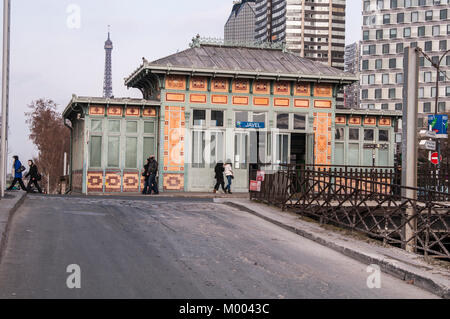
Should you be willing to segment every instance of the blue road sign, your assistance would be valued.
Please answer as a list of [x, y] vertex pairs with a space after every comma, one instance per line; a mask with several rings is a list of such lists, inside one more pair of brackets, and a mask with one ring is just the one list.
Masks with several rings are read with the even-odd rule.
[[430, 115], [429, 114], [428, 119], [429, 126], [431, 126], [431, 130], [435, 132], [436, 132], [437, 138], [447, 138], [448, 136], [448, 115]]

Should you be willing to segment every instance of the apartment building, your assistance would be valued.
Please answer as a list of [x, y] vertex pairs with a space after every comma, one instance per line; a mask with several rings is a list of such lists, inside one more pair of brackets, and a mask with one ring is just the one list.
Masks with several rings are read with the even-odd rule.
[[[345, 47], [345, 61], [344, 72], [353, 74], [359, 77], [360, 55], [360, 42], [356, 42], [352, 44]], [[345, 108], [359, 108], [359, 91], [360, 93], [359, 85], [359, 81], [350, 85], [345, 88]]]
[[[362, 32], [360, 89], [361, 107], [368, 109], [403, 110], [403, 53], [405, 47], [420, 47], [434, 62], [438, 61], [450, 47], [450, 17], [449, 0], [363, 0], [363, 23]], [[420, 56], [420, 82], [418, 111], [423, 114], [435, 112], [435, 102], [436, 94], [439, 94], [438, 112], [444, 112], [450, 110], [450, 53], [441, 63], [440, 85], [439, 92], [436, 92], [436, 70], [424, 56]]]

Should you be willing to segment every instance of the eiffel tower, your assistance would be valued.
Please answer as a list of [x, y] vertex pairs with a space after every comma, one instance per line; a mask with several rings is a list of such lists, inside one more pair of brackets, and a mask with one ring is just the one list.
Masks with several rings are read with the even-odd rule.
[[112, 78], [112, 56], [113, 44], [110, 38], [110, 34], [109, 25], [108, 28], [108, 38], [106, 42], [105, 43], [105, 54], [106, 52], [105, 61], [105, 67], [104, 82], [103, 95], [105, 98], [109, 98], [113, 97]]

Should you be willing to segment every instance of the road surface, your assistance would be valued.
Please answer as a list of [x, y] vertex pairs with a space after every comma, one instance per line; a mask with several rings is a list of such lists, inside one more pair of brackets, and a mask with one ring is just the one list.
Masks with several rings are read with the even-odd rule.
[[[298, 236], [254, 216], [222, 204], [216, 204], [209, 200], [164, 198], [143, 200], [132, 200], [125, 198], [93, 198], [47, 197], [33, 195], [28, 197], [16, 214], [11, 229], [9, 243], [0, 267], [0, 298], [230, 298], [396, 298], [436, 298], [435, 296], [388, 275], [381, 275], [381, 289], [369, 289], [367, 285], [367, 266], [311, 241]], [[81, 270], [81, 289], [68, 289], [67, 282], [69, 265], [78, 265]]]

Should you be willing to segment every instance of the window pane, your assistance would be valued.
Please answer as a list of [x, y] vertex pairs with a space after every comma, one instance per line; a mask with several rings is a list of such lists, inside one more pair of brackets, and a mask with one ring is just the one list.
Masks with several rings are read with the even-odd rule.
[[278, 114], [277, 117], [277, 128], [280, 129], [289, 129], [289, 114]]
[[93, 136], [91, 137], [90, 146], [90, 167], [101, 167], [101, 155], [102, 141], [102, 137], [98, 136]]
[[344, 143], [336, 143], [335, 148], [335, 164], [338, 165], [344, 165], [345, 163], [344, 154]]
[[192, 148], [192, 167], [197, 168], [203, 168], [205, 163], [204, 157], [205, 143], [205, 132], [195, 131], [194, 131], [192, 137], [193, 135]]
[[211, 111], [211, 126], [222, 127], [223, 127], [224, 123], [223, 119], [224, 117], [223, 111]]
[[344, 135], [345, 129], [343, 128], [336, 128], [335, 136], [335, 140], [342, 140], [340, 141], [344, 140]]
[[147, 134], [154, 134], [155, 132], [155, 122], [144, 122], [144, 133]]
[[137, 122], [135, 121], [127, 121], [126, 126], [126, 132], [129, 133], [137, 133]]
[[120, 133], [120, 120], [110, 120], [109, 122], [109, 126], [108, 131], [112, 133]]
[[205, 125], [206, 121], [206, 111], [204, 110], [194, 110], [193, 113], [193, 125], [196, 126], [201, 126]]
[[102, 132], [102, 121], [100, 120], [91, 120], [91, 131], [94, 132]]
[[359, 129], [351, 128], [349, 130], [349, 140], [359, 140]]
[[387, 130], [379, 130], [379, 141], [382, 142], [388, 142], [389, 140], [389, 131]]
[[365, 129], [364, 132], [364, 141], [373, 141], [374, 139], [374, 130], [372, 129]]
[[372, 166], [373, 164], [373, 150], [371, 149], [363, 149], [363, 166]]
[[155, 138], [153, 137], [144, 137], [143, 142], [143, 161], [144, 165], [146, 164], [146, 160], [152, 155], [155, 155], [156, 157], [155, 150]]
[[305, 130], [306, 128], [306, 118], [304, 115], [300, 115], [296, 114], [294, 116], [294, 130]]
[[253, 113], [253, 122], [258, 122], [265, 123], [266, 121], [266, 113]]
[[359, 165], [359, 144], [349, 144], [348, 151], [348, 165], [352, 165], [357, 166]]
[[119, 163], [120, 145], [120, 138], [118, 137], [108, 137], [108, 167], [119, 167]]
[[128, 137], [126, 140], [126, 159], [125, 164], [126, 168], [137, 168], [137, 138], [133, 137]]
[[248, 122], [248, 112], [244, 111], [240, 111], [235, 113], [236, 122]]
[[389, 164], [389, 154], [388, 150], [380, 150], [382, 149], [378, 150], [378, 156], [379, 160], [378, 165], [381, 166], [388, 166]]

